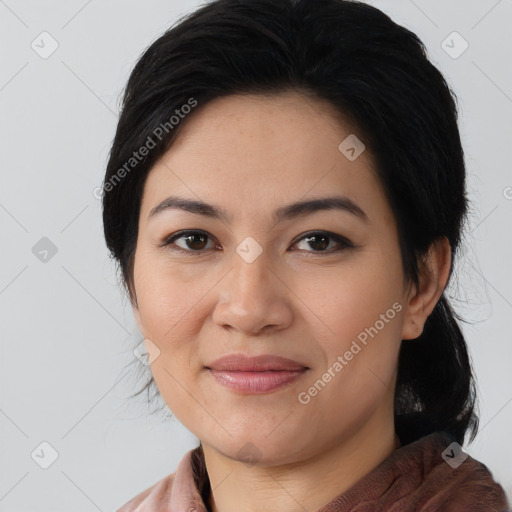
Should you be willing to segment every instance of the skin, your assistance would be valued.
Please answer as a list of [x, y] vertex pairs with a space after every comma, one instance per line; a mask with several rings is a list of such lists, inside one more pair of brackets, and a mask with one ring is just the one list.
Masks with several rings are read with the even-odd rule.
[[[161, 395], [177, 419], [201, 440], [213, 492], [209, 502], [214, 512], [315, 511], [349, 488], [400, 446], [393, 424], [393, 398], [400, 341], [416, 339], [441, 295], [449, 276], [450, 248], [446, 238], [432, 247], [418, 288], [404, 281], [395, 218], [375, 176], [375, 162], [368, 148], [354, 161], [348, 160], [337, 147], [353, 130], [327, 103], [292, 92], [274, 96], [238, 95], [213, 100], [188, 118], [174, 144], [149, 173], [143, 192], [134, 268], [134, 314], [141, 333], [161, 351], [150, 367]], [[297, 361], [310, 368], [301, 378], [271, 393], [252, 395], [236, 393], [217, 383], [203, 366], [233, 352], [280, 355]], [[275, 209], [295, 201], [336, 195], [346, 195], [366, 212], [368, 223], [344, 210], [321, 210], [275, 224], [271, 215]], [[374, 324], [397, 302], [402, 308], [307, 404], [299, 403], [298, 394], [308, 390], [349, 348], [360, 333]], [[177, 209], [166, 209], [148, 220], [149, 211], [170, 195], [203, 201], [224, 209], [232, 218], [232, 223]], [[256, 240], [263, 252], [249, 264], [235, 250], [248, 236]], [[203, 230], [207, 236], [191, 244], [183, 237], [164, 247], [161, 243], [172, 234], [185, 229]], [[130, 502], [135, 506], [150, 494], [153, 504], [164, 497], [168, 476]], [[346, 247], [330, 237], [324, 250], [321, 237], [308, 242], [304, 235], [312, 231], [325, 231], [345, 237], [354, 247]], [[253, 459], [247, 464], [243, 451]], [[158, 510], [154, 504], [143, 510]]]

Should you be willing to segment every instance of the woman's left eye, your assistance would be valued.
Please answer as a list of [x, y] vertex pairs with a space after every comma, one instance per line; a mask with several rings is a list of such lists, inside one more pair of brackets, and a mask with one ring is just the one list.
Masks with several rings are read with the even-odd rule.
[[[320, 253], [331, 253], [354, 247], [352, 243], [347, 239], [331, 232], [319, 231], [315, 232], [310, 232], [304, 235], [295, 242], [292, 246], [298, 245], [303, 242], [315, 251], [310, 251], [307, 249], [299, 249], [307, 252]], [[167, 238], [163, 241], [162, 246], [168, 246], [175, 245], [177, 249], [187, 252], [203, 252], [204, 249], [213, 249], [215, 247], [209, 234], [203, 231], [197, 230], [187, 230], [176, 233]], [[180, 245], [175, 242], [181, 239], [185, 245]], [[209, 240], [214, 247], [207, 247]], [[334, 241], [334, 248], [330, 245]]]
[[[341, 250], [353, 247], [352, 243], [343, 237], [333, 233], [320, 231], [318, 232], [311, 232], [301, 237], [296, 244], [302, 241], [309, 245], [310, 248], [315, 248], [320, 249], [311, 252], [326, 252], [331, 253], [341, 251]], [[338, 245], [338, 248], [330, 247], [330, 241], [335, 241], [334, 246]]]

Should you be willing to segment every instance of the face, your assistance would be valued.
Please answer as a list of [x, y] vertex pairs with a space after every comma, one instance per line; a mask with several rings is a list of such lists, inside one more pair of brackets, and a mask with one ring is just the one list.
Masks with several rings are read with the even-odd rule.
[[[256, 447], [259, 460], [290, 462], [322, 452], [361, 431], [370, 433], [392, 419], [394, 384], [400, 340], [408, 337], [404, 325], [409, 290], [404, 284], [396, 225], [393, 214], [375, 176], [375, 163], [369, 150], [350, 143], [351, 128], [334, 114], [331, 105], [292, 92], [270, 98], [256, 95], [231, 96], [215, 100], [189, 118], [170, 149], [149, 173], [143, 193], [134, 268], [134, 284], [137, 302], [134, 311], [141, 333], [160, 351], [150, 368], [163, 399], [178, 420], [205, 444], [232, 458], [242, 458], [249, 442]], [[235, 353], [251, 356], [272, 355], [288, 358], [306, 368], [288, 382], [271, 390], [256, 393], [223, 385], [207, 367], [218, 358]], [[171, 196], [212, 206], [195, 209], [161, 204]], [[320, 203], [310, 203], [309, 207], [286, 209], [290, 204], [337, 197], [342, 199], [329, 209]]]

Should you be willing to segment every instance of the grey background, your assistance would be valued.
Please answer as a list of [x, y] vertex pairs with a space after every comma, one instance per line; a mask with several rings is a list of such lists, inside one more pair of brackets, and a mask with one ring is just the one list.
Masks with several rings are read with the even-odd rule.
[[[141, 341], [129, 305], [121, 293], [103, 241], [100, 204], [92, 192], [100, 185], [117, 119], [119, 94], [135, 62], [144, 49], [181, 15], [193, 10], [199, 2], [171, 1], [42, 1], [0, 0], [0, 124], [1, 158], [0, 221], [2, 238], [0, 274], [0, 511], [111, 511], [174, 470], [183, 454], [197, 445], [197, 439], [176, 421], [166, 422], [150, 413], [141, 400], [126, 400], [141, 382], [126, 366], [134, 359], [133, 348]], [[470, 196], [474, 206], [458, 272], [449, 289], [456, 309], [472, 323], [463, 325], [477, 372], [481, 402], [481, 432], [466, 451], [486, 464], [512, 497], [511, 446], [512, 405], [511, 338], [509, 322], [512, 315], [511, 234], [512, 207], [511, 138], [512, 102], [511, 44], [512, 0], [464, 1], [389, 0], [370, 2], [418, 34], [459, 97], [461, 112], [460, 124], [467, 164]], [[31, 47], [32, 41], [42, 47], [40, 32], [47, 31], [58, 44], [57, 50], [45, 60]], [[51, 450], [38, 447], [45, 440], [58, 452], [58, 459], [44, 470], [30, 457], [34, 450], [47, 460]], [[47, 254], [45, 263], [36, 256], [46, 236], [58, 250]], [[449, 35], [456, 30], [470, 46], [455, 59], [442, 46], [450, 45], [452, 54], [460, 52], [462, 41]], [[43, 36], [45, 52], [52, 47], [48, 36]]]

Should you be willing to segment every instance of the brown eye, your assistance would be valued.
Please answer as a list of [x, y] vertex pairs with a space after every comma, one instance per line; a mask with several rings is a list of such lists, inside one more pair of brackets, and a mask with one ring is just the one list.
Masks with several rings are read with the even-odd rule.
[[[176, 246], [180, 250], [191, 252], [200, 252], [206, 249], [210, 249], [214, 247], [207, 247], [207, 244], [210, 239], [209, 235], [202, 231], [188, 230], [190, 231], [183, 231], [173, 235], [165, 240], [162, 246]], [[181, 244], [175, 242], [180, 240]]]
[[[353, 247], [353, 245], [347, 240], [340, 236], [333, 233], [325, 232], [311, 232], [302, 237], [296, 244], [303, 243], [304, 248], [298, 250], [305, 250], [309, 252], [329, 252], [327, 253], [337, 252], [344, 249]], [[312, 251], [308, 249], [314, 249]]]
[[207, 236], [206, 236], [202, 234], [191, 234], [184, 237], [185, 242], [188, 248], [190, 248], [196, 250], [204, 249], [205, 246], [207, 241]]

